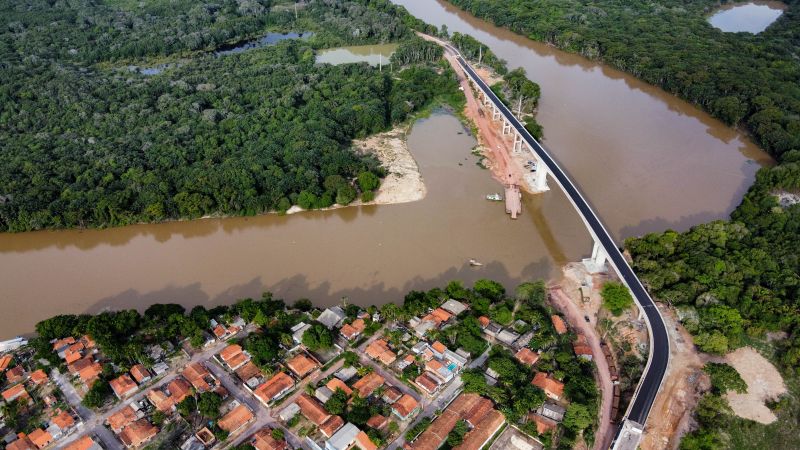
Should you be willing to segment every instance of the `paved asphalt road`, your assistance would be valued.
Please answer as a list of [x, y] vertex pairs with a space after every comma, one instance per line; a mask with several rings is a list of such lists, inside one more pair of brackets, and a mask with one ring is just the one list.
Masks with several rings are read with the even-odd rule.
[[651, 340], [649, 361], [628, 415], [629, 419], [644, 425], [660, 387], [662, 379], [667, 368], [669, 357], [669, 339], [664, 322], [655, 304], [627, 262], [619, 249], [590, 206], [567, 175], [498, 98], [458, 53], [454, 48], [448, 45], [446, 49], [456, 55], [456, 59], [462, 67], [480, 87], [543, 162], [547, 167], [548, 171], [562, 188], [587, 225], [595, 239], [602, 245], [612, 264], [632, 292], [637, 302], [646, 314]]

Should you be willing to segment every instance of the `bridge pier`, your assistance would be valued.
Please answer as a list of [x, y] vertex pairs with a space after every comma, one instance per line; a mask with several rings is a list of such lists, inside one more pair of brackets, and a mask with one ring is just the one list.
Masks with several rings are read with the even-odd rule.
[[503, 124], [502, 133], [503, 135], [508, 134], [511, 132], [511, 123], [507, 120], [504, 119]]
[[605, 251], [598, 241], [594, 240], [593, 248], [591, 257], [582, 260], [584, 265], [590, 273], [598, 273], [606, 271], [606, 262], [608, 257]]
[[501, 113], [499, 109], [492, 103], [493, 110], [492, 119], [492, 120], [496, 120], [500, 118], [501, 117]]
[[522, 152], [523, 144], [523, 140], [522, 135], [518, 132], [515, 131], [514, 137], [513, 148], [513, 152], [516, 153], [520, 153]]

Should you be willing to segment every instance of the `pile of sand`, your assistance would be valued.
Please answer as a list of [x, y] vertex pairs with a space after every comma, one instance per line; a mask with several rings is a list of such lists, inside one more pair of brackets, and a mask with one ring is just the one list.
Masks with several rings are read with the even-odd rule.
[[378, 134], [361, 140], [353, 141], [353, 147], [359, 152], [372, 154], [376, 156], [388, 173], [378, 190], [375, 200], [370, 203], [381, 204], [390, 204], [410, 202], [423, 199], [427, 193], [419, 168], [408, 147], [405, 129], [404, 127], [397, 127], [387, 132]]
[[766, 406], [765, 402], [776, 398], [788, 391], [778, 370], [765, 358], [754, 349], [750, 347], [743, 347], [725, 356], [726, 362], [737, 370], [748, 386], [747, 392], [743, 394], [728, 391], [726, 398], [735, 414], [742, 418], [749, 419], [764, 424], [773, 423], [777, 418], [773, 412]]

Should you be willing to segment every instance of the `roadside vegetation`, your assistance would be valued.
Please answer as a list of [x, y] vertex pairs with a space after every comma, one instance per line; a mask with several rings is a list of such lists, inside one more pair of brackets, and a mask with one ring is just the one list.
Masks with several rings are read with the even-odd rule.
[[[286, 211], [293, 205], [314, 209], [372, 199], [385, 171], [373, 157], [358, 155], [350, 149], [350, 140], [383, 131], [444, 97], [459, 93], [452, 70], [436, 62], [442, 52], [421, 44], [406, 23], [415, 23], [392, 9], [380, 10], [366, 1], [318, 0], [302, 6], [298, 13], [265, 0], [242, 3], [228, 0], [213, 4], [190, 2], [112, 2], [100, 5], [84, 1], [51, 4], [40, 0], [0, 3], [2, 14], [0, 113], [0, 140], [4, 163], [0, 168], [0, 232], [51, 228], [100, 227], [217, 215], [250, 215], [271, 211]], [[315, 65], [314, 50], [328, 45], [399, 41], [403, 50], [392, 71], [381, 71], [363, 64]], [[311, 40], [284, 40], [274, 45], [223, 56], [214, 55], [213, 49], [278, 30], [314, 31]], [[169, 66], [153, 76], [130, 71], [127, 66], [152, 67], [166, 61]]]

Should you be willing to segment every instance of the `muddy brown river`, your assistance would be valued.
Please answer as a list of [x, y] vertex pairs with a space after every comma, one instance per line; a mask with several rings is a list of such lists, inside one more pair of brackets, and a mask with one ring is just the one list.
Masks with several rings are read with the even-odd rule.
[[[502, 189], [469, 153], [476, 142], [451, 114], [437, 113], [416, 123], [408, 139], [429, 191], [425, 199], [409, 204], [357, 207], [284, 216], [268, 215], [252, 218], [212, 219], [96, 230], [0, 234], [0, 340], [31, 331], [38, 320], [60, 313], [95, 312], [110, 308], [145, 308], [156, 301], [212, 306], [269, 290], [290, 301], [306, 296], [322, 306], [347, 298], [362, 305], [401, 300], [405, 291], [442, 285], [452, 279], [493, 278], [512, 286], [520, 281], [557, 275], [560, 264], [587, 256], [591, 251], [590, 238], [565, 196], [558, 189], [525, 198], [521, 219], [510, 221], [501, 203], [487, 202], [484, 196]], [[434, 0], [399, 0], [415, 15], [438, 26], [445, 23], [451, 31], [467, 32], [487, 44], [512, 67], [522, 66], [543, 91], [538, 118], [545, 128], [545, 146], [575, 179], [616, 239], [669, 228], [683, 230], [695, 224], [726, 216], [740, 200], [760, 164], [769, 163], [769, 158], [745, 137], [688, 104], [617, 71], [518, 37]], [[474, 269], [466, 263], [472, 257], [486, 264]]]

